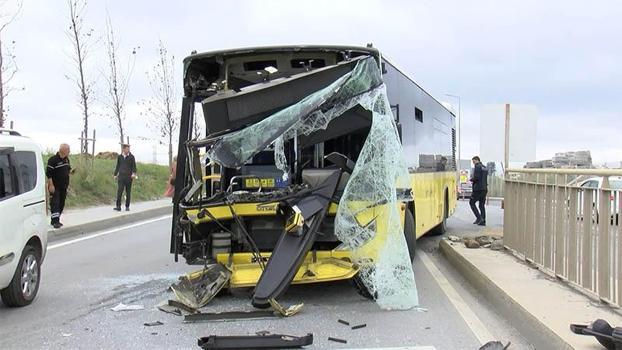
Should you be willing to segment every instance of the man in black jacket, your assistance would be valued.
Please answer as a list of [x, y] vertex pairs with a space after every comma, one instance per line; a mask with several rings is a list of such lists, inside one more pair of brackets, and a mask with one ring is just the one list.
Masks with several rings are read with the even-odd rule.
[[130, 152], [130, 146], [127, 144], [122, 144], [122, 152], [118, 157], [116, 167], [114, 173], [114, 177], [118, 182], [118, 187], [116, 201], [116, 206], [113, 210], [121, 211], [121, 198], [124, 191], [126, 195], [125, 210], [129, 212], [131, 193], [131, 188], [133, 179], [136, 178], [136, 164], [134, 156]]
[[[486, 220], [485, 203], [487, 192], [487, 182], [488, 170], [482, 163], [478, 156], [474, 156], [472, 160], [474, 167], [471, 179], [472, 185], [472, 192], [469, 203], [472, 210], [476, 218], [474, 223], [482, 226], [486, 226]], [[479, 211], [475, 204], [479, 201]]]
[[70, 146], [64, 143], [60, 145], [59, 150], [56, 154], [48, 159], [46, 170], [47, 184], [47, 188], [51, 198], [50, 202], [51, 218], [51, 225], [57, 229], [58, 229], [64, 225], [60, 222], [60, 217], [63, 211], [65, 205], [65, 201], [69, 184], [69, 175], [73, 173], [73, 169], [71, 168], [68, 156], [70, 153]]

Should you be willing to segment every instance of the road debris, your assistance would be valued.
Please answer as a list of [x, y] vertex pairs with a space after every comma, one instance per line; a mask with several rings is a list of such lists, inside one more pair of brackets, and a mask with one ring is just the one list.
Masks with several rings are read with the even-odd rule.
[[261, 336], [265, 336], [270, 334], [270, 332], [265, 330], [261, 331], [259, 331], [255, 333], [256, 335]]
[[340, 338], [328, 337], [328, 340], [331, 341], [340, 343], [345, 344], [347, 344], [347, 340], [341, 339]]
[[598, 342], [608, 350], [617, 350], [622, 348], [622, 327], [617, 327], [613, 328], [605, 319], [598, 319], [588, 325], [572, 324], [570, 326], [570, 330], [574, 333], [579, 335], [594, 336]]
[[354, 330], [364, 328], [368, 326], [365, 324], [360, 324], [358, 325], [352, 326], [351, 329]]
[[62, 336], [65, 337], [71, 337], [72, 335], [72, 333], [62, 333]]
[[485, 344], [478, 349], [481, 350], [504, 350], [508, 349], [511, 343], [512, 342], [509, 342], [504, 346], [502, 342], [498, 341], [490, 341]]
[[159, 321], [154, 321], [156, 322], [150, 322], [144, 323], [144, 326], [148, 326], [148, 327], [164, 325], [165, 324]]
[[229, 336], [219, 336], [213, 335], [206, 337], [198, 338], [198, 344], [201, 348], [213, 350], [216, 349], [272, 349], [299, 348], [313, 344], [313, 334], [310, 333], [305, 336], [299, 337], [279, 334], [261, 335]]
[[144, 308], [144, 306], [140, 305], [127, 305], [123, 303], [119, 303], [118, 305], [110, 309], [115, 312], [124, 311], [130, 311], [143, 310]]
[[199, 322], [233, 321], [244, 320], [252, 320], [281, 317], [273, 311], [231, 311], [233, 312], [209, 313], [203, 313], [189, 314], [184, 317], [184, 322], [190, 323]]
[[338, 322], [345, 325], [349, 326], [350, 324], [349, 322], [341, 319], [339, 319]]
[[176, 284], [171, 285], [171, 289], [179, 301], [186, 306], [193, 309], [198, 309], [208, 304], [219, 291], [224, 287], [231, 277], [231, 271], [221, 264], [211, 264], [205, 266], [202, 270], [196, 271], [189, 274], [178, 277], [180, 281]]
[[464, 244], [467, 248], [474, 249], [480, 248], [480, 244], [475, 240], [470, 238], [468, 238], [464, 240]]
[[504, 250], [504, 244], [503, 239], [498, 239], [494, 241], [493, 241], [490, 247], [491, 250], [499, 251]]
[[172, 300], [168, 300], [168, 304], [169, 306], [178, 308], [185, 311], [189, 313], [197, 313], [200, 312], [196, 309], [182, 303], [178, 301]]
[[492, 243], [494, 239], [489, 236], [483, 235], [475, 238], [475, 240], [480, 246], [484, 246]]
[[447, 238], [449, 241], [458, 243], [459, 242], [463, 241], [462, 240], [461, 238], [455, 235], [449, 235]]

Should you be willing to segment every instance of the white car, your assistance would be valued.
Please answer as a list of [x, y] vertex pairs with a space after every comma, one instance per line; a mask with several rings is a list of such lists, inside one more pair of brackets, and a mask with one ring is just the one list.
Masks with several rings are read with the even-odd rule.
[[22, 306], [30, 304], [36, 297], [39, 287], [41, 272], [40, 268], [46, 253], [47, 243], [47, 206], [45, 184], [46, 182], [41, 150], [34, 141], [12, 130], [0, 129], [0, 295], [4, 304], [8, 306]]
[[[619, 197], [622, 192], [622, 177], [616, 176], [609, 177], [609, 185], [608, 187], [611, 191], [610, 197], [611, 225], [619, 225], [619, 213], [616, 212], [616, 202], [619, 201]], [[603, 188], [603, 177], [594, 177], [583, 180], [579, 184], [579, 188], [595, 190], [592, 199], [592, 206], [594, 209], [596, 217], [595, 222], [598, 222], [599, 218], [598, 208], [599, 206], [599, 191], [595, 191]], [[579, 203], [582, 203], [583, 199], [583, 194], [579, 193]]]

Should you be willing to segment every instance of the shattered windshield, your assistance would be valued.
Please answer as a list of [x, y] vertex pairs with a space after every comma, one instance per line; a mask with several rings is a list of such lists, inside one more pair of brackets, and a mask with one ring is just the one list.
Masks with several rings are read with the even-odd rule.
[[226, 167], [239, 168], [249, 159], [270, 145], [274, 145], [275, 163], [287, 178], [289, 171], [284, 150], [285, 141], [323, 129], [334, 119], [339, 117], [358, 104], [372, 114], [371, 128], [340, 201], [335, 221], [335, 234], [352, 253], [353, 261], [361, 266], [360, 279], [383, 309], [408, 309], [418, 305], [418, 299], [412, 266], [404, 236], [399, 207], [403, 202], [413, 200], [409, 191], [403, 191], [410, 187], [408, 170], [404, 160], [402, 148], [386, 92], [377, 63], [371, 56], [359, 60], [355, 68], [326, 87], [306, 97], [299, 102], [280, 111], [257, 123], [222, 137], [208, 151], [209, 158]]

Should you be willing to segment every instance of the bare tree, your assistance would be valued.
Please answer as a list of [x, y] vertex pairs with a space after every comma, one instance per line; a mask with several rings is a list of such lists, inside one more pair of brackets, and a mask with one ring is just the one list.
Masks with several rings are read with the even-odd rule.
[[145, 109], [144, 111], [150, 118], [155, 128], [168, 143], [168, 153], [169, 167], [172, 163], [173, 153], [173, 138], [178, 127], [179, 122], [176, 114], [178, 111], [176, 98], [177, 94], [175, 85], [174, 66], [175, 60], [174, 56], [169, 54], [162, 41], [160, 39], [158, 49], [158, 61], [147, 74], [149, 84], [153, 93], [152, 98], [144, 102]]
[[124, 123], [125, 119], [125, 103], [129, 87], [129, 82], [132, 75], [135, 64], [136, 48], [133, 48], [131, 53], [132, 57], [128, 59], [126, 68], [122, 67], [123, 63], [118, 54], [119, 46], [112, 23], [110, 16], [108, 14], [106, 24], [106, 45], [108, 64], [108, 71], [103, 74], [107, 83], [107, 98], [103, 101], [109, 112], [109, 117], [113, 120], [120, 138], [120, 143], [123, 144], [125, 137]]
[[85, 63], [89, 55], [90, 49], [93, 43], [93, 29], [85, 29], [84, 17], [87, 1], [85, 0], [67, 0], [69, 8], [69, 14], [70, 26], [66, 33], [73, 46], [72, 59], [75, 66], [76, 74], [72, 77], [66, 76], [75, 82], [79, 95], [79, 105], [82, 110], [83, 124], [83, 134], [85, 139], [81, 143], [81, 153], [88, 154], [88, 140], [86, 140], [88, 133], [89, 109], [93, 96], [93, 82], [87, 79]]
[[4, 38], [5, 29], [13, 22], [21, 11], [23, 3], [22, 1], [16, 1], [17, 8], [9, 13], [5, 13], [4, 8], [7, 3], [7, 0], [0, 2], [0, 86], [0, 128], [4, 127], [6, 119], [6, 113], [8, 109], [5, 101], [9, 94], [18, 89], [10, 85], [10, 84], [18, 70], [18, 67], [15, 58], [14, 49], [15, 41], [11, 41], [10, 47], [7, 47]]

